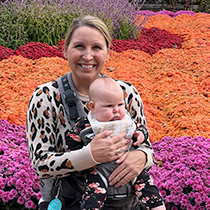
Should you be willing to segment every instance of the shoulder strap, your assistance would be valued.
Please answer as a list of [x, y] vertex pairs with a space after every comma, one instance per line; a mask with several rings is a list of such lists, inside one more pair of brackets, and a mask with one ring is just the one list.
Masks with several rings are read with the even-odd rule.
[[68, 74], [66, 74], [62, 76], [61, 79], [64, 91], [63, 95], [65, 100], [66, 100], [67, 104], [69, 107], [70, 115], [70, 119], [73, 120], [77, 119], [79, 116], [76, 105], [76, 96], [74, 90], [73, 92], [68, 82], [67, 75]]
[[86, 116], [86, 114], [83, 108], [82, 102], [78, 99], [76, 91], [76, 89], [71, 78], [71, 72], [68, 72], [68, 73], [57, 79], [57, 82], [61, 98], [62, 98], [63, 105], [69, 121], [72, 127], [74, 126], [76, 121], [77, 121], [78, 117]]

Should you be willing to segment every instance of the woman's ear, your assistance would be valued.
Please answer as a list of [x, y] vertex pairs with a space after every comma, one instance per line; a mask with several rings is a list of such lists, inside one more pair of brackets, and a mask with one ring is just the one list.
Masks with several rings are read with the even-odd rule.
[[110, 56], [109, 53], [110, 55], [110, 48], [108, 48], [107, 56], [106, 57], [106, 61], [109, 60]]
[[68, 59], [67, 58], [67, 53], [65, 49], [63, 52], [64, 58]]

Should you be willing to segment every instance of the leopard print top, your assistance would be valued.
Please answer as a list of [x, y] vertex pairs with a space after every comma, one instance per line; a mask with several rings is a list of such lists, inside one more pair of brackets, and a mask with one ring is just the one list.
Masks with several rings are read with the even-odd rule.
[[[93, 159], [90, 148], [90, 144], [79, 150], [67, 152], [66, 147], [65, 137], [70, 130], [71, 126], [64, 108], [59, 90], [57, 81], [53, 81], [37, 87], [33, 94], [29, 103], [26, 120], [27, 124], [26, 129], [29, 153], [33, 167], [39, 178], [43, 178], [64, 177], [76, 171], [80, 171], [92, 167], [98, 163]], [[123, 81], [116, 80], [123, 90], [124, 92], [126, 107], [132, 118], [136, 121], [146, 126], [146, 122], [144, 112], [142, 101], [136, 88], [132, 85]], [[153, 164], [153, 158], [154, 154], [148, 137], [148, 141], [140, 145], [138, 149], [144, 151], [147, 155], [147, 162], [144, 169], [149, 169]], [[87, 101], [81, 101], [83, 105], [85, 113], [89, 112]]]

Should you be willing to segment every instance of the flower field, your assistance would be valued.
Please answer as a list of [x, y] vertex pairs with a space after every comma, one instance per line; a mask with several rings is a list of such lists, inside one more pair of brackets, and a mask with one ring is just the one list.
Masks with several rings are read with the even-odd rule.
[[[192, 210], [210, 210], [210, 104], [210, 14], [187, 12], [179, 12], [175, 15], [171, 12], [154, 13], [147, 11], [142, 11], [142, 15], [150, 15], [138, 38], [134, 40], [114, 40], [110, 52], [110, 58], [103, 69], [103, 73], [117, 79], [121, 79], [131, 83], [138, 89], [143, 101], [147, 123], [156, 156], [156, 163], [150, 171], [165, 200], [168, 209], [175, 210], [181, 209]], [[27, 107], [32, 93], [38, 85], [53, 80], [70, 71], [67, 60], [62, 55], [63, 40], [58, 40], [57, 46], [50, 46], [44, 43], [30, 42], [14, 50], [0, 46], [0, 130], [0, 208], [4, 210], [9, 203], [18, 203], [21, 209], [35, 209], [40, 196], [37, 178], [31, 166], [27, 151], [25, 132], [25, 122]]]

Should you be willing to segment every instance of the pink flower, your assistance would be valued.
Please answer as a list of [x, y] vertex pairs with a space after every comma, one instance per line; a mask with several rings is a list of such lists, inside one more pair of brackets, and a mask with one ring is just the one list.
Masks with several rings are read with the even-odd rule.
[[4, 194], [4, 191], [2, 190], [0, 190], [0, 198], [2, 198]]
[[18, 194], [17, 190], [13, 189], [10, 191], [10, 194], [14, 196], [15, 198]]
[[5, 185], [6, 183], [6, 179], [1, 177], [0, 178], [0, 185]]
[[31, 209], [32, 208], [34, 203], [30, 200], [28, 201], [26, 201], [25, 206], [29, 209]]
[[194, 192], [190, 192], [189, 195], [192, 199], [195, 195], [195, 193]]
[[173, 201], [173, 196], [171, 195], [167, 196], [166, 195], [166, 200], [169, 204], [170, 203]]
[[5, 202], [5, 203], [9, 201], [9, 192], [5, 192], [2, 198], [2, 201]]
[[192, 210], [193, 208], [194, 207], [190, 204], [188, 204], [187, 209], [188, 210]]
[[40, 191], [36, 194], [37, 199], [40, 200], [42, 197], [42, 195]]
[[23, 197], [20, 197], [17, 199], [17, 203], [21, 205], [21, 203], [22, 205], [25, 201]]

